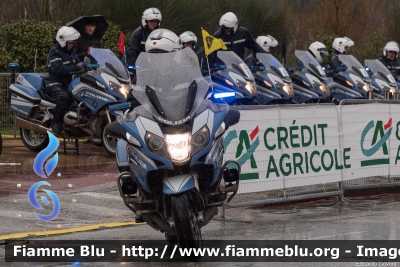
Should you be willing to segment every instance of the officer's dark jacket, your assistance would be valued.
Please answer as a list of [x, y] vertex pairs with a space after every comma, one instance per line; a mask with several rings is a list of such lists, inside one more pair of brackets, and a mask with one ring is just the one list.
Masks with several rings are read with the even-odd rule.
[[253, 53], [260, 52], [265, 52], [257, 43], [246, 28], [238, 26], [236, 32], [231, 31], [231, 35], [226, 35], [224, 31], [220, 28], [217, 32], [214, 33], [214, 37], [222, 39], [227, 47], [229, 51], [234, 51], [238, 56], [244, 60], [245, 52], [245, 48], [251, 49]]
[[136, 60], [141, 52], [145, 52], [145, 43], [148, 37], [152, 31], [146, 27], [145, 29], [143, 26], [139, 26], [131, 35], [128, 41], [128, 46], [126, 51], [127, 61], [129, 65], [134, 65], [136, 61]]
[[333, 70], [334, 70], [338, 67], [342, 67], [344, 66], [343, 63], [339, 60], [338, 55], [339, 54], [334, 54], [332, 57], [330, 62], [329, 63], [330, 68]]
[[92, 35], [90, 35], [84, 32], [85, 33], [82, 33], [80, 38], [76, 44], [74, 48], [75, 48], [76, 52], [77, 55], [80, 60], [83, 61], [83, 58], [88, 55], [87, 52], [89, 48], [89, 47], [93, 46], [95, 48], [101, 48], [101, 44], [99, 39], [96, 37]]
[[49, 74], [49, 76], [45, 78], [45, 83], [47, 87], [51, 87], [54, 85], [68, 85], [72, 80], [72, 76], [70, 72], [78, 71], [80, 69], [75, 65], [80, 62], [79, 58], [76, 55], [74, 49], [68, 51], [60, 46], [57, 41], [56, 44], [51, 48], [47, 59], [46, 66], [46, 70]]
[[392, 61], [392, 60], [387, 59], [387, 57], [383, 55], [379, 58], [379, 61], [383, 63], [391, 72], [392, 74], [396, 76], [400, 75], [400, 67], [399, 63], [395, 60]]

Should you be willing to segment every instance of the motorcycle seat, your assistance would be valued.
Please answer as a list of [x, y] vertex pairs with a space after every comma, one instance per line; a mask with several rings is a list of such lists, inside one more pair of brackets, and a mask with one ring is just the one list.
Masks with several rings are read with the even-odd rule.
[[43, 73], [40, 77], [44, 79], [45, 78], [49, 76], [49, 73]]
[[55, 104], [57, 103], [56, 99], [52, 98], [45, 93], [44, 90], [39, 90], [38, 92], [41, 98], [45, 100]]

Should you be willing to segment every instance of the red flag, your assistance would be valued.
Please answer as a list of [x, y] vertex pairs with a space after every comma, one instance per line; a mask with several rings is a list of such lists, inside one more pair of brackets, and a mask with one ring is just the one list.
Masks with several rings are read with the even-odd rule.
[[125, 53], [124, 48], [125, 44], [124, 37], [124, 33], [122, 30], [120, 34], [117, 42], [116, 45], [121, 53], [123, 55], [124, 55], [124, 51]]

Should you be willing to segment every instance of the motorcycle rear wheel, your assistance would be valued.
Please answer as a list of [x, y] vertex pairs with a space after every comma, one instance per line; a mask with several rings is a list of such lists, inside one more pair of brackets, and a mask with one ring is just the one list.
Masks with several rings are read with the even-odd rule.
[[46, 148], [49, 142], [49, 138], [47, 134], [42, 133], [38, 133], [27, 129], [20, 128], [20, 136], [22, 141], [26, 147], [33, 151], [38, 152]]
[[197, 218], [192, 207], [187, 194], [181, 194], [183, 195], [172, 196], [171, 203], [172, 207], [172, 211], [174, 218], [175, 227], [177, 232], [177, 237], [178, 241], [182, 246], [187, 247], [187, 246], [194, 247], [200, 247], [202, 238], [200, 229], [198, 223]]

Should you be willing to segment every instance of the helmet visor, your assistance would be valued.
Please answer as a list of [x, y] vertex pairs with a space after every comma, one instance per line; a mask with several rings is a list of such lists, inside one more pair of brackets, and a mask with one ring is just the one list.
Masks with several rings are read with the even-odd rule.
[[321, 53], [321, 57], [323, 55], [328, 55], [328, 51], [327, 48], [323, 47], [325, 48], [318, 48], [317, 51], [318, 51]]

